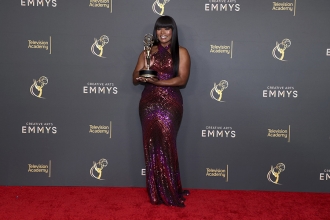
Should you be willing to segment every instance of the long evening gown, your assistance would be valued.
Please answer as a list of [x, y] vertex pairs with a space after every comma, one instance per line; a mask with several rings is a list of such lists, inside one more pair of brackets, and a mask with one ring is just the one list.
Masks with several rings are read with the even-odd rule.
[[[146, 170], [146, 184], [149, 197], [152, 204], [163, 204], [173, 206], [184, 206], [184, 199], [183, 195], [187, 192], [182, 190], [177, 152], [176, 139], [183, 113], [183, 103], [181, 94], [178, 87], [156, 86], [147, 82], [143, 91], [139, 106], [139, 113], [142, 126], [144, 151]], [[158, 71], [158, 79], [163, 80], [173, 78], [174, 74], [173, 70], [171, 54], [163, 47], [159, 44], [158, 51], [154, 54], [155, 60], [152, 69]]]

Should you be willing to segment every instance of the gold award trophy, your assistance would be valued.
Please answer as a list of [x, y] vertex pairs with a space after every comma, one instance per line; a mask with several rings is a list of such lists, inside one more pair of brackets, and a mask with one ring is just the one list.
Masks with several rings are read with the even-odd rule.
[[150, 63], [151, 55], [150, 57], [151, 49], [152, 47], [154, 42], [153, 39], [153, 35], [149, 33], [144, 36], [143, 44], [144, 42], [144, 50], [146, 54], [147, 67], [146, 68], [148, 69], [141, 70], [140, 69], [139, 74], [141, 77], [150, 78], [157, 78], [157, 71], [150, 69]]

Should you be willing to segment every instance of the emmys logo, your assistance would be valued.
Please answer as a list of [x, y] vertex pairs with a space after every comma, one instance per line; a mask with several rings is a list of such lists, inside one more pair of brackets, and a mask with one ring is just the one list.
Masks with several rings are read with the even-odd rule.
[[277, 11], [289, 11], [294, 13], [293, 17], [294, 15], [295, 17], [296, 7], [296, 0], [294, 0], [294, 3], [288, 2], [272, 2], [273, 4], [272, 10]]
[[281, 43], [276, 42], [276, 46], [274, 48], [272, 52], [273, 57], [278, 60], [282, 61], [286, 61], [288, 60], [284, 60], [285, 53], [286, 49], [290, 47], [291, 45], [291, 41], [288, 39], [283, 39]]
[[222, 100], [223, 92], [224, 90], [228, 88], [228, 82], [225, 80], [221, 80], [219, 83], [219, 84], [214, 83], [214, 87], [212, 89], [210, 93], [211, 98], [219, 102], [225, 102], [220, 100]]
[[112, 136], [112, 123], [110, 120], [109, 126], [107, 125], [89, 125], [89, 133], [96, 134], [107, 134], [109, 137], [110, 139]]
[[292, 86], [267, 86], [267, 89], [262, 91], [263, 98], [297, 98], [298, 96], [298, 91]]
[[226, 178], [226, 182], [228, 182], [228, 166], [227, 164], [226, 169], [222, 169], [216, 168], [217, 169], [210, 168], [206, 168], [206, 176], [209, 177], [221, 177]]
[[103, 58], [107, 58], [102, 56], [103, 54], [103, 47], [107, 44], [109, 43], [109, 39], [108, 36], [104, 35], [102, 35], [98, 41], [95, 37], [94, 40], [94, 42], [91, 47], [91, 50], [92, 54], [96, 55], [97, 56]]
[[235, 138], [236, 136], [236, 131], [231, 127], [213, 126], [206, 126], [206, 129], [202, 130], [202, 137], [208, 137], [206, 138], [215, 137], [219, 137], [224, 138], [222, 137], [229, 138]]
[[144, 176], [146, 175], [146, 169], [141, 169], [141, 175]]
[[106, 8], [110, 9], [110, 13], [112, 13], [112, 0], [90, 0], [90, 2], [89, 7], [100, 8]]
[[[94, 160], [93, 163], [93, 165], [90, 170], [90, 175], [94, 178], [100, 180], [105, 180], [100, 178], [102, 177], [102, 172], [104, 168], [108, 165], [108, 161], [106, 159], [102, 158], [102, 160], [101, 158], [97, 164]], [[94, 175], [95, 174], [97, 175]]]
[[39, 6], [44, 7], [44, 6], [48, 7], [52, 6], [50, 7], [56, 7], [57, 5], [57, 4], [56, 0], [21, 0], [21, 6]]
[[291, 126], [289, 125], [288, 129], [268, 129], [268, 132], [267, 137], [276, 138], [281, 138], [288, 139], [289, 144], [291, 140]]
[[279, 183], [279, 179], [280, 173], [284, 171], [285, 169], [285, 165], [282, 163], [278, 163], [276, 166], [276, 167], [271, 166], [271, 168], [267, 175], [267, 177], [268, 181], [278, 185], [283, 185]]
[[56, 134], [57, 132], [57, 127], [53, 126], [53, 123], [41, 123], [31, 122], [27, 122], [26, 125], [22, 126], [22, 134], [28, 134], [32, 133], [35, 134]]
[[[210, 0], [208, 1], [212, 3], [206, 3], [204, 8], [206, 12], [207, 11], [231, 11], [229, 12], [236, 11], [236, 12], [240, 11], [240, 4], [237, 4], [237, 0]], [[222, 3], [217, 3], [220, 2]]]
[[[165, 7], [165, 5], [171, 0], [157, 0], [153, 3], [152, 8], [153, 12], [157, 14], [162, 16], [164, 15]], [[161, 1], [163, 2], [160, 2]]]
[[322, 181], [326, 180], [330, 180], [330, 169], [324, 169], [324, 172], [320, 173], [320, 179], [318, 180]]
[[88, 85], [83, 87], [83, 93], [86, 94], [118, 94], [118, 88], [114, 86], [114, 83], [95, 83], [89, 82], [86, 84]]
[[330, 56], [330, 48], [327, 48], [326, 52], [326, 56]]
[[46, 98], [42, 97], [43, 89], [44, 86], [48, 84], [48, 78], [44, 76], [42, 76], [37, 80], [33, 79], [33, 83], [30, 88], [30, 91], [31, 95], [35, 96], [35, 97], [44, 99]]

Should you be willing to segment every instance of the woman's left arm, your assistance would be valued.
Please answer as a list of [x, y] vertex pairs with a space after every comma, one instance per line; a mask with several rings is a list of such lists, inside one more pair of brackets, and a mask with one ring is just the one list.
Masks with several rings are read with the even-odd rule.
[[188, 52], [186, 48], [180, 47], [179, 50], [179, 60], [180, 58], [179, 64], [178, 73], [176, 77], [166, 80], [160, 80], [153, 78], [148, 78], [147, 81], [148, 82], [158, 86], [185, 86], [188, 80], [190, 73], [190, 57]]

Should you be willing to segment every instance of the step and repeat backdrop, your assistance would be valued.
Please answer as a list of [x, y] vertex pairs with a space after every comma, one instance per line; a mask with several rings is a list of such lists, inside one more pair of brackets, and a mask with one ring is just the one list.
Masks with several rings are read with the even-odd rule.
[[51, 186], [90, 186], [145, 187], [145, 176], [141, 126], [139, 121], [138, 106], [143, 85], [132, 85], [132, 73], [143, 46], [143, 35], [152, 33], [154, 23], [159, 16], [170, 15], [177, 21], [180, 45], [187, 48], [191, 57], [191, 74], [187, 86], [181, 90], [184, 101], [184, 116], [177, 140], [181, 175], [184, 187], [213, 189], [330, 192], [330, 107], [329, 103], [330, 63], [330, 0], [288, 0], [284, 1], [264, 0], [141, 0], [130, 1], [118, 0], [5, 0], [0, 2], [1, 54], [0, 66], [1, 92], [1, 112], [0, 185]]

